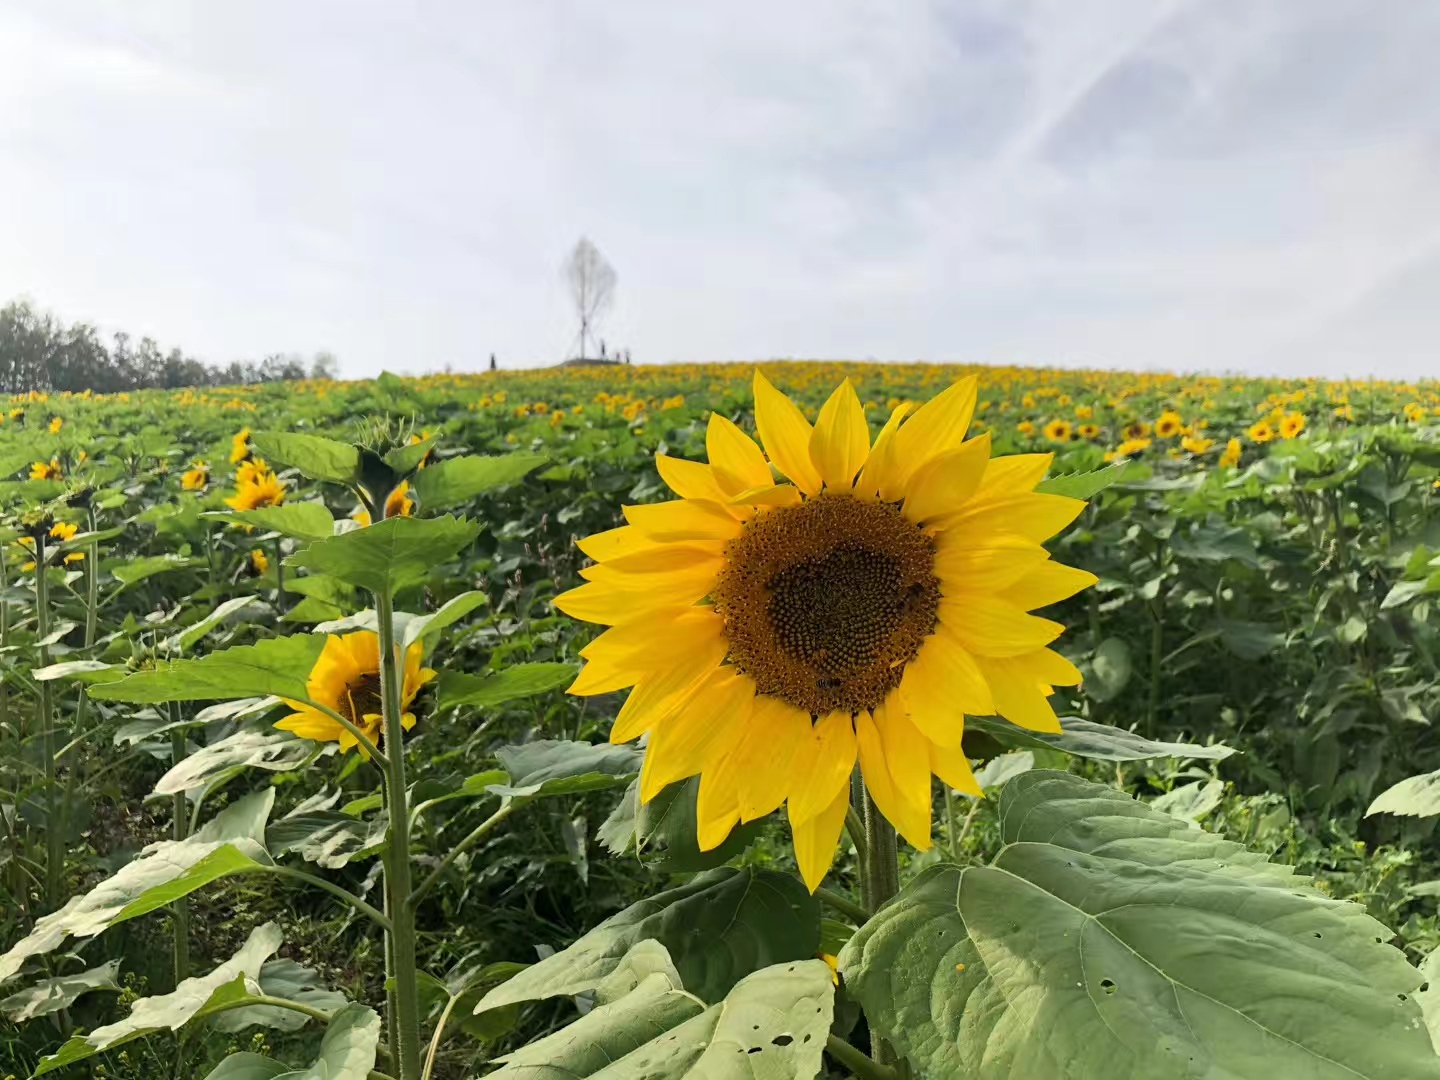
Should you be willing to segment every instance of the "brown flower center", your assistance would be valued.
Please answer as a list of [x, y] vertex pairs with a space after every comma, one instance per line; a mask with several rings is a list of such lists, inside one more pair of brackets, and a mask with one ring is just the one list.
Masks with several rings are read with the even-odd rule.
[[795, 506], [762, 511], [726, 547], [726, 562], [714, 594], [715, 610], [724, 618], [730, 663], [755, 680], [760, 692], [781, 698], [813, 715], [874, 709], [899, 683], [905, 667], [935, 627], [940, 585], [934, 573], [934, 542], [890, 504], [861, 501], [847, 495], [823, 495]]
[[363, 728], [365, 715], [381, 715], [383, 708], [381, 682], [379, 672], [362, 674], [347, 684], [337, 707], [337, 711], [348, 720]]

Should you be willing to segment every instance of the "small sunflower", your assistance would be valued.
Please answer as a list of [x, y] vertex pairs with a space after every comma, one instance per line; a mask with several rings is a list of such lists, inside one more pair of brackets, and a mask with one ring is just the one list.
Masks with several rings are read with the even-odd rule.
[[235, 495], [225, 500], [226, 504], [236, 510], [249, 510], [264, 507], [281, 505], [284, 501], [284, 483], [261, 463], [261, 468], [247, 469], [243, 467], [237, 474], [237, 485]]
[[1157, 438], [1166, 439], [1173, 438], [1180, 434], [1185, 426], [1182, 416], [1172, 410], [1166, 410], [1156, 419], [1154, 427], [1154, 433]]
[[1072, 437], [1072, 429], [1070, 424], [1062, 419], [1056, 419], [1049, 422], [1044, 429], [1045, 438], [1049, 441], [1059, 443], [1069, 442]]
[[48, 462], [38, 461], [31, 464], [29, 476], [30, 480], [57, 480], [63, 478], [63, 470], [57, 457], [52, 459]]
[[1182, 449], [1188, 453], [1198, 455], [1204, 453], [1213, 447], [1215, 440], [1191, 434], [1182, 437], [1181, 444]]
[[1258, 444], [1266, 443], [1274, 439], [1276, 432], [1268, 420], [1260, 420], [1249, 427], [1246, 433], [1251, 441]]
[[194, 462], [189, 470], [182, 474], [181, 480], [182, 488], [189, 491], [199, 491], [204, 489], [209, 481], [209, 470], [208, 465], [202, 462]]
[[[378, 744], [382, 730], [382, 701], [379, 640], [375, 632], [364, 630], [342, 635], [330, 635], [307, 680], [307, 697], [342, 715]], [[274, 725], [278, 728], [315, 741], [338, 742], [342, 754], [359, 747], [356, 738], [335, 720], [309, 705], [287, 700], [286, 704], [297, 711]], [[435, 677], [436, 671], [421, 667], [423, 645], [417, 641], [405, 653], [401, 695], [402, 724], [406, 731], [414, 727], [417, 718], [409, 710], [420, 689]]]
[[1032, 421], [1026, 420], [1021, 422], [1017, 426], [1017, 431], [1021, 434], [1028, 437], [1033, 436], [1036, 429], [1035, 425]]
[[1240, 439], [1232, 437], [1228, 441], [1219, 459], [1220, 466], [1226, 468], [1233, 468], [1239, 464], [1243, 448]]
[[1123, 428], [1121, 433], [1123, 438], [1131, 441], [1144, 439], [1150, 435], [1150, 425], [1143, 421], [1137, 420], [1129, 423]]
[[252, 452], [249, 445], [250, 429], [246, 427], [241, 429], [232, 439], [229, 461], [234, 465], [248, 460], [251, 456]]
[[248, 560], [251, 571], [257, 576], [262, 576], [268, 571], [270, 563], [268, 556], [262, 549], [257, 548], [250, 551]]
[[64, 422], [62, 417], [56, 416], [49, 421], [49, 432], [52, 434], [57, 434], [62, 430]]
[[1085, 440], [1094, 441], [1100, 436], [1101, 430], [1099, 426], [1093, 423], [1087, 423], [1078, 426], [1076, 429], [1077, 436]]
[[1306, 419], [1304, 413], [1292, 412], [1285, 415], [1280, 422], [1279, 431], [1281, 438], [1288, 440], [1295, 438], [1305, 429]]
[[876, 806], [917, 849], [930, 847], [932, 773], [954, 789], [980, 794], [961, 746], [965, 715], [999, 715], [1034, 730], [1060, 730], [1048, 697], [1054, 685], [1078, 685], [1080, 673], [1050, 646], [1064, 626], [1028, 613], [1093, 585], [1094, 575], [1053, 562], [1042, 545], [1084, 509], [1082, 500], [1034, 492], [1054, 455], [991, 457], [988, 433], [965, 441], [976, 402], [976, 379], [962, 380], [913, 412], [898, 406], [873, 443], [860, 401], [848, 379], [829, 397], [813, 427], [796, 405], [757, 373], [754, 383], [756, 424], [768, 454], [733, 422], [712, 413], [707, 432], [708, 464], [656, 455], [657, 469], [678, 500], [623, 508], [628, 525], [584, 539], [578, 546], [597, 563], [581, 572], [587, 583], [556, 598], [555, 607], [574, 618], [610, 626], [580, 653], [588, 662], [570, 692], [595, 695], [634, 686], [610, 733], [619, 744], [649, 733], [639, 795], [647, 802], [670, 783], [699, 774], [698, 835], [702, 849], [718, 847], [736, 824], [765, 816], [786, 802], [800, 871], [812, 891], [835, 857], [856, 761]]

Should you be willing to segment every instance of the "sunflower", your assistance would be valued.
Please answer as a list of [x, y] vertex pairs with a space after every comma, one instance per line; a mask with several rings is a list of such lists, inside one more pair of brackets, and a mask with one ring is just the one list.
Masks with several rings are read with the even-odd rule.
[[1240, 439], [1232, 437], [1228, 441], [1219, 459], [1220, 466], [1226, 468], [1232, 468], [1238, 465], [1242, 452], [1242, 445]]
[[1180, 434], [1184, 426], [1183, 418], [1177, 413], [1172, 410], [1166, 410], [1156, 420], [1154, 426], [1154, 433], [1157, 438], [1166, 439], [1172, 438]]
[[1279, 426], [1279, 434], [1283, 439], [1288, 440], [1295, 438], [1305, 429], [1306, 419], [1304, 413], [1292, 412], [1285, 415], [1282, 419]]
[[284, 485], [274, 473], [264, 468], [262, 462], [262, 468], [247, 470], [243, 468], [237, 474], [237, 485], [235, 495], [225, 500], [226, 504], [236, 510], [249, 510], [264, 507], [281, 505], [284, 500]]
[[[330, 635], [307, 680], [307, 697], [335, 711], [359, 728], [374, 742], [379, 742], [382, 726], [382, 693], [381, 689], [379, 639], [373, 631], [364, 630], [342, 635]], [[356, 738], [339, 723], [314, 707], [286, 699], [286, 704], [297, 711], [274, 724], [278, 728], [318, 742], [338, 741], [342, 754], [358, 747]], [[420, 689], [436, 676], [436, 672], [421, 666], [423, 645], [417, 641], [405, 653], [401, 699], [403, 728], [410, 730], [417, 719], [409, 710]], [[368, 756], [362, 747], [362, 756]]]
[[1275, 431], [1268, 420], [1260, 420], [1248, 428], [1246, 433], [1252, 442], [1259, 444], [1267, 443], [1275, 437]]
[[182, 474], [181, 482], [183, 490], [194, 491], [204, 490], [209, 481], [209, 472], [208, 465], [202, 462], [194, 462], [189, 470]]
[[[387, 496], [383, 518], [387, 519], [400, 516], [411, 516], [415, 504], [408, 496], [409, 487], [408, 482], [403, 482]], [[371, 514], [362, 506], [357, 508], [350, 516], [362, 526], [369, 526], [371, 522]]]
[[1080, 500], [1034, 492], [1054, 455], [1031, 454], [991, 459], [988, 433], [965, 441], [976, 401], [976, 379], [961, 380], [911, 414], [907, 403], [896, 408], [872, 445], [862, 406], [848, 379], [830, 396], [813, 428], [797, 406], [757, 372], [754, 382], [756, 423], [768, 455], [733, 422], [712, 413], [707, 432], [708, 464], [656, 455], [660, 475], [679, 500], [623, 508], [628, 524], [579, 542], [596, 564], [581, 572], [587, 583], [556, 598], [554, 606], [571, 617], [610, 626], [580, 653], [589, 662], [569, 691], [588, 696], [634, 687], [610, 733], [619, 744], [649, 732], [639, 794], [647, 802], [670, 783], [699, 774], [698, 835], [702, 849], [718, 847], [736, 824], [765, 816], [786, 802], [800, 871], [813, 891], [830, 867], [848, 806], [849, 779], [857, 761], [874, 804], [917, 849], [930, 847], [931, 775], [968, 794], [980, 793], [961, 747], [965, 715], [999, 715], [1034, 730], [1060, 730], [1047, 698], [1053, 685], [1078, 685], [1081, 673], [1049, 647], [1064, 627], [1027, 612], [1063, 599], [1096, 582], [1093, 575], [1052, 562], [1041, 543], [1071, 522], [1086, 505]]
[[232, 439], [229, 461], [233, 464], [243, 462], [250, 458], [252, 452], [249, 446], [250, 428], [241, 429]]
[[35, 480], [57, 480], [63, 478], [63, 470], [57, 458], [53, 458], [48, 462], [39, 461], [32, 463], [28, 479]]
[[1087, 423], [1078, 426], [1076, 429], [1077, 436], [1083, 439], [1092, 441], [1098, 438], [1102, 432], [1098, 425], [1091, 423]]
[[1072, 429], [1070, 424], [1062, 419], [1056, 419], [1049, 422], [1044, 429], [1044, 434], [1047, 440], [1058, 443], [1069, 442], [1072, 436]]
[[56, 416], [49, 421], [49, 432], [52, 434], [58, 434], [62, 429], [64, 423], [63, 418]]
[[1144, 421], [1136, 420], [1126, 425], [1121, 432], [1123, 439], [1131, 441], [1145, 439], [1150, 435], [1150, 425]]
[[1181, 446], [1184, 451], [1196, 455], [1204, 453], [1213, 447], [1214, 440], [1196, 435], [1190, 434], [1182, 437]]
[[[48, 534], [51, 539], [62, 542], [72, 539], [78, 532], [78, 527], [75, 523], [63, 522], [57, 522], [49, 529]], [[64, 563], [70, 564], [82, 561], [86, 558], [84, 552], [70, 552], [64, 556]], [[33, 553], [35, 544], [32, 537], [22, 537], [19, 542]], [[36, 568], [36, 563], [33, 559], [24, 563], [21, 568], [23, 572], [30, 572]]]
[[249, 567], [256, 576], [262, 576], [268, 571], [270, 563], [267, 554], [261, 549], [257, 548], [250, 551], [249, 556]]

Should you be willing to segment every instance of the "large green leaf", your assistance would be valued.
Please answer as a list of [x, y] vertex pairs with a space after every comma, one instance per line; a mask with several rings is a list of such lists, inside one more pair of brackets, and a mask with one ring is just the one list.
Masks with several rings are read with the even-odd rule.
[[499, 457], [465, 456], [439, 461], [416, 473], [410, 482], [420, 504], [426, 511], [449, 509], [488, 491], [519, 480], [548, 459], [543, 455], [525, 452], [518, 452]]
[[114, 562], [106, 567], [115, 578], [122, 583], [122, 591], [142, 581], [159, 574], [201, 565], [202, 560], [171, 554], [164, 554]]
[[1151, 740], [1136, 733], [1072, 716], [1060, 717], [1063, 733], [1058, 735], [1031, 731], [1009, 723], [997, 717], [966, 717], [966, 730], [986, 733], [1007, 746], [1057, 749], [1075, 756], [1099, 760], [1126, 761], [1171, 757], [1213, 760], [1223, 760], [1236, 752], [1223, 744], [1202, 745]]
[[[265, 996], [296, 1002], [331, 1014], [349, 1003], [344, 995], [325, 986], [316, 972], [290, 959], [271, 959], [261, 968], [257, 979], [259, 992]], [[299, 1030], [310, 1022], [310, 1017], [298, 1011], [279, 1006], [255, 1005], [229, 1010], [215, 1016], [210, 1025], [222, 1031], [237, 1032], [256, 1026], [289, 1032]]]
[[272, 772], [288, 772], [301, 767], [320, 752], [320, 746], [311, 740], [298, 738], [288, 733], [272, 730], [241, 729], [230, 736], [200, 749], [171, 768], [155, 785], [154, 794], [163, 796], [193, 791], [206, 786], [223, 774], [237, 774], [247, 768], [256, 768]]
[[479, 532], [479, 525], [472, 521], [447, 515], [435, 518], [394, 517], [314, 543], [286, 559], [286, 564], [329, 574], [374, 594], [392, 595], [398, 590], [424, 581], [437, 565], [445, 563], [471, 544]]
[[1034, 490], [1038, 492], [1087, 500], [1109, 487], [1125, 479], [1127, 473], [1141, 471], [1136, 462], [1122, 460], [1092, 471], [1057, 475], [1042, 480]]
[[666, 872], [692, 872], [720, 866], [744, 852], [766, 828], [766, 818], [737, 825], [716, 848], [706, 851], [699, 849], [697, 809], [699, 778], [693, 777], [666, 786], [647, 804], [639, 801], [639, 780], [632, 781], [615, 809], [597, 830], [597, 838], [613, 854], [634, 853], [655, 869]]
[[1429, 817], [1440, 813], [1440, 770], [1407, 778], [1394, 785], [1375, 798], [1366, 811], [1366, 816], [1381, 813], [1421, 817]]
[[167, 649], [179, 652], [183, 652], [228, 619], [248, 607], [265, 605], [255, 596], [243, 596], [230, 599], [219, 605], [203, 617], [176, 634], [166, 639], [165, 644]]
[[649, 974], [627, 995], [595, 1009], [567, 1027], [499, 1060], [506, 1065], [493, 1076], [534, 1080], [573, 1080], [586, 1077], [622, 1080], [812, 1080], [820, 1072], [824, 1043], [833, 1019], [834, 988], [829, 967], [814, 959], [763, 968], [744, 977], [717, 1003], [707, 1008], [662, 973]]
[[238, 999], [258, 989], [257, 979], [263, 963], [283, 944], [283, 936], [277, 923], [267, 923], [252, 931], [245, 945], [231, 958], [207, 974], [182, 981], [172, 993], [136, 1000], [129, 1016], [118, 1022], [98, 1028], [89, 1034], [72, 1037], [57, 1053], [43, 1059], [34, 1075], [38, 1077], [141, 1037], [164, 1030], [178, 1031], [207, 1007]]
[[640, 901], [607, 920], [567, 948], [544, 959], [487, 993], [475, 1008], [477, 1013], [516, 1002], [576, 994], [596, 987], [620, 965], [630, 947], [644, 939], [655, 938], [669, 951], [686, 988], [709, 1003], [722, 998], [744, 974], [767, 965], [812, 958], [820, 940], [818, 903], [794, 876], [753, 868], [722, 868], [702, 873], [685, 884]]
[[354, 446], [314, 435], [278, 432], [258, 432], [251, 435], [251, 441], [258, 455], [267, 460], [268, 464], [293, 467], [311, 479], [350, 485], [359, 480], [360, 454]]
[[90, 694], [97, 699], [149, 703], [172, 701], [225, 699], [257, 695], [304, 698], [308, 676], [326, 641], [323, 635], [299, 634], [221, 650], [198, 658], [156, 662], [153, 668], [138, 671], [122, 680], [93, 688]]
[[491, 674], [476, 676], [448, 670], [441, 673], [437, 694], [438, 708], [461, 706], [489, 707], [511, 700], [550, 691], [573, 681], [578, 669], [575, 665], [552, 662], [512, 664]]
[[246, 525], [307, 541], [326, 539], [334, 534], [334, 517], [322, 502], [286, 502], [288, 503], [249, 510], [208, 511], [203, 517]]
[[383, 813], [370, 820], [332, 811], [315, 810], [290, 815], [272, 824], [267, 831], [267, 848], [275, 857], [293, 851], [305, 859], [328, 869], [339, 869], [360, 856], [377, 852], [387, 839], [388, 820]]
[[432, 614], [411, 616], [402, 627], [397, 624], [397, 635], [400, 639], [401, 649], [406, 648], [415, 642], [439, 633], [443, 629], [456, 622], [488, 602], [487, 594], [479, 591], [469, 591], [454, 597]]
[[332, 1016], [322, 1041], [319, 1058], [308, 1069], [282, 1074], [277, 1080], [365, 1080], [375, 1065], [381, 1030], [380, 1018], [374, 1010], [361, 1004], [350, 1004], [341, 1009]]
[[45, 979], [0, 1001], [0, 1010], [12, 1023], [20, 1023], [38, 1017], [53, 1014], [69, 1007], [83, 995], [98, 990], [118, 992], [122, 989], [115, 978], [119, 968], [119, 960], [112, 960], [100, 966], [81, 973]]
[[622, 786], [638, 774], [643, 760], [643, 751], [632, 745], [593, 744], [574, 741], [537, 740], [498, 749], [495, 754], [510, 777], [509, 784], [493, 784], [488, 788], [492, 793], [514, 797], [574, 794]]
[[161, 907], [220, 877], [260, 869], [271, 861], [261, 845], [275, 792], [270, 787], [234, 803], [184, 841], [164, 840], [149, 844], [136, 859], [86, 893], [72, 897], [64, 907], [39, 919], [32, 931], [0, 958], [0, 984], [16, 974], [28, 958], [55, 950], [69, 937], [91, 937], [117, 923]]
[[273, 1080], [293, 1072], [288, 1065], [262, 1055], [248, 1052], [239, 1052], [231, 1055], [222, 1061], [216, 1068], [206, 1075], [205, 1080]]
[[75, 679], [83, 683], [92, 684], [114, 681], [124, 677], [126, 670], [123, 665], [114, 665], [92, 660], [77, 660], [52, 664], [41, 668], [31, 669], [31, 677], [37, 681], [50, 681], [58, 679]]
[[1391, 934], [1356, 905], [1328, 899], [1285, 867], [1145, 806], [1110, 788], [1057, 772], [1030, 772], [1009, 781], [998, 808], [1005, 848], [989, 867], [931, 867], [855, 934], [840, 955], [841, 970], [874, 1029], [889, 1038], [927, 1076], [1003, 1080], [1137, 1080], [1223, 1077], [1240, 1080], [1440, 1077], [1440, 1068], [1413, 996], [1423, 979], [1386, 940]]

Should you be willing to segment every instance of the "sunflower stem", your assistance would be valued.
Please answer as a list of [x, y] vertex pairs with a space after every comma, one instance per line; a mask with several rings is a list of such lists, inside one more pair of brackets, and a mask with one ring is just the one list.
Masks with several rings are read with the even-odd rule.
[[[173, 941], [172, 950], [174, 980], [176, 987], [188, 977], [189, 961], [189, 903], [187, 898], [181, 897], [171, 905]], [[177, 792], [172, 798], [172, 838], [176, 841], [183, 841], [188, 836], [189, 828], [185, 792]], [[186, 757], [186, 737], [184, 731], [176, 727], [171, 730], [172, 769]], [[169, 707], [171, 722], [178, 724], [182, 718], [180, 702], [170, 702]]]
[[506, 799], [504, 803], [489, 817], [478, 825], [465, 837], [450, 849], [430, 874], [411, 893], [408, 901], [411, 908], [415, 908], [426, 893], [437, 884], [447, 870], [461, 854], [467, 850], [510, 816], [518, 804], [514, 800]]
[[836, 1060], [854, 1075], [862, 1080], [896, 1080], [897, 1074], [896, 1070], [873, 1059], [857, 1048], [834, 1034], [829, 1034], [827, 1038], [826, 1049]]
[[[857, 772], [851, 795], [858, 799], [864, 824], [866, 857], [862, 864], [861, 886], [863, 906], [873, 912], [899, 892], [898, 856], [896, 830], [880, 811]], [[893, 1076], [901, 1070], [900, 1059], [888, 1042], [872, 1033], [872, 1054], [875, 1061]]]
[[419, 1029], [415, 909], [410, 902], [411, 884], [409, 833], [400, 679], [403, 662], [395, 638], [392, 598], [387, 590], [375, 593], [384, 725], [384, 744], [388, 754], [388, 795], [391, 824], [386, 867], [387, 908], [391, 924], [389, 938], [393, 967], [393, 999], [394, 1063], [400, 1080], [420, 1080], [421, 1056]]
[[858, 925], [864, 925], [870, 917], [870, 912], [863, 907], [844, 896], [827, 888], [821, 887], [816, 890], [814, 894], [818, 900], [851, 919]]
[[[50, 680], [39, 682], [39, 718], [43, 741], [43, 764], [45, 787], [47, 861], [46, 872], [46, 911], [52, 911], [59, 906], [63, 877], [63, 833], [62, 810], [57, 797], [56, 759], [57, 755], [56, 734], [53, 723]], [[50, 602], [45, 531], [39, 530], [35, 540], [35, 590], [36, 600], [39, 667], [50, 665], [50, 651], [45, 639], [50, 635]]]

